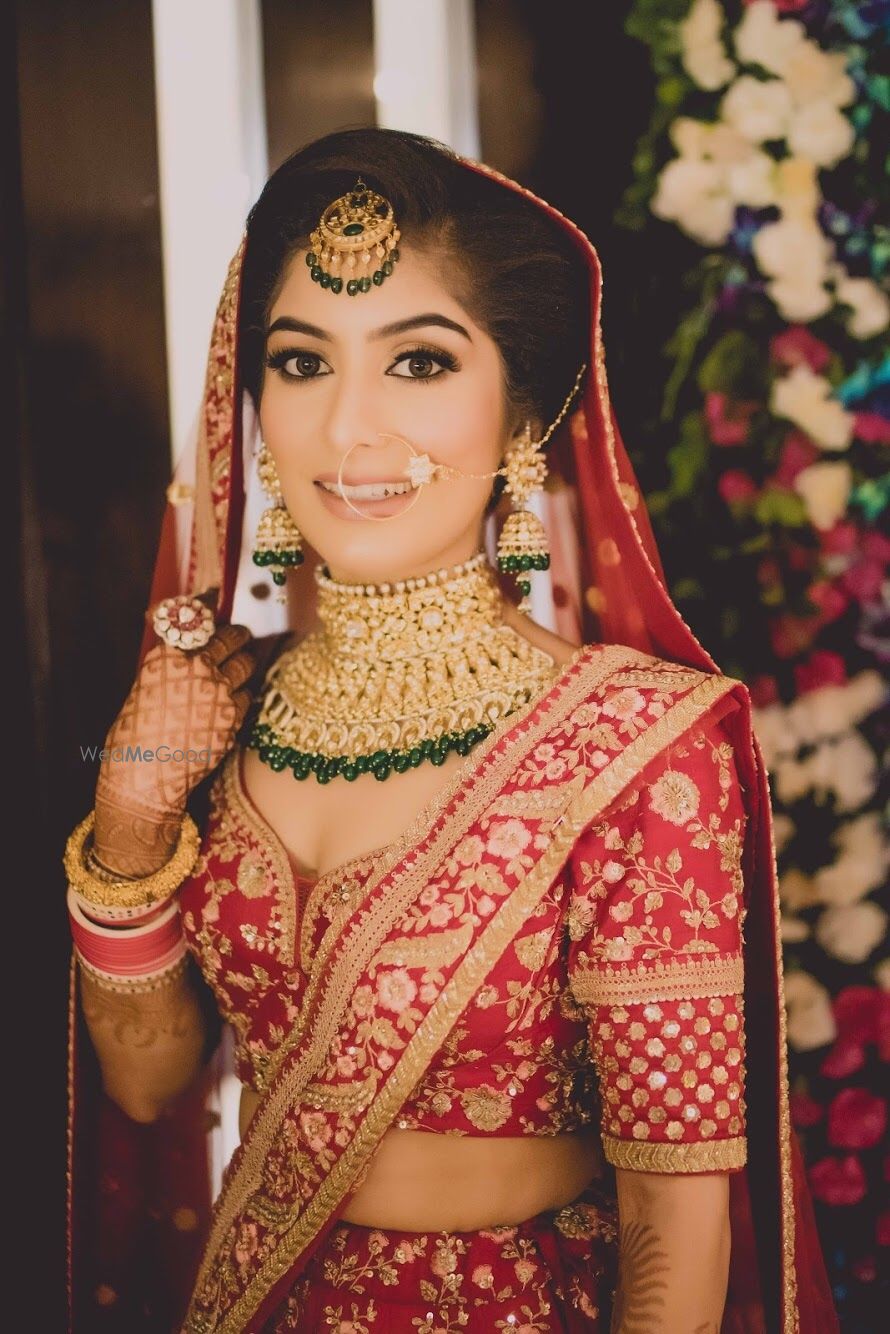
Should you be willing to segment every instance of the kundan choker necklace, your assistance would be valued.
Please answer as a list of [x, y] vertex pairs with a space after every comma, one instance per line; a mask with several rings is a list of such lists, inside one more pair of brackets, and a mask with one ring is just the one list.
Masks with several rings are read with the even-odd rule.
[[247, 744], [257, 749], [262, 760], [276, 770], [291, 769], [297, 780], [313, 774], [323, 784], [340, 775], [350, 781], [369, 771], [379, 780], [425, 762], [442, 764], [450, 750], [464, 756], [505, 717], [541, 693], [559, 670], [553, 659], [503, 622], [503, 599], [484, 551], [466, 562], [422, 577], [375, 585], [347, 584], [332, 579], [326, 566], [315, 567], [321, 627], [275, 661], [266, 678], [261, 706]]

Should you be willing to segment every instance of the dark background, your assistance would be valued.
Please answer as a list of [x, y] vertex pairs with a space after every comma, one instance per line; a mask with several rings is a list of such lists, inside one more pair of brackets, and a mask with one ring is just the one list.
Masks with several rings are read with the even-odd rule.
[[[81, 760], [79, 746], [100, 744], [132, 681], [170, 465], [150, 2], [140, 0], [23, 0], [0, 8], [2, 135], [0, 302], [4, 401], [11, 407], [5, 442], [4, 536], [12, 589], [4, 625], [13, 663], [6, 698], [9, 877], [6, 888], [6, 953], [18, 967], [7, 1007], [7, 1105], [14, 1122], [5, 1144], [24, 1176], [20, 1236], [26, 1248], [29, 1280], [11, 1287], [23, 1293], [28, 1329], [61, 1330], [65, 1326], [63, 1281], [66, 1021], [69, 941], [60, 858], [66, 836], [91, 807], [96, 767]], [[606, 275], [603, 316], [612, 390], [625, 439], [645, 487], [644, 423], [660, 396], [659, 348], [676, 322], [672, 229], [665, 228], [660, 253], [612, 221], [631, 174], [631, 154], [653, 104], [647, 53], [623, 34], [623, 5], [598, 5], [593, 41], [578, 30], [587, 7], [573, 3], [476, 0], [482, 158], [543, 196], [578, 223], [597, 245]], [[371, 0], [340, 0], [333, 22], [330, 0], [263, 0], [270, 171], [298, 146], [330, 130], [374, 122]], [[26, 1150], [15, 1151], [22, 1122], [31, 1132]]]

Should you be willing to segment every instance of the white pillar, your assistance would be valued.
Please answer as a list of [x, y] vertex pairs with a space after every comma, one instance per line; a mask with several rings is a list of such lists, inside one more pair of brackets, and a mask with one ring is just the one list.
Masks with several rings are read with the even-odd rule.
[[213, 317], [229, 262], [237, 247], [248, 211], [262, 187], [268, 172], [259, 0], [153, 0], [154, 51], [171, 445], [174, 461], [188, 435], [200, 404]]
[[466, 156], [480, 157], [474, 15], [471, 0], [373, 0], [375, 72], [374, 85], [378, 125], [415, 132], [438, 139]]
[[[173, 464], [196, 423], [201, 404], [212, 324], [230, 260], [237, 248], [249, 210], [268, 176], [261, 28], [259, 0], [153, 0], [153, 31], [170, 429]], [[220, 1190], [222, 1172], [238, 1142], [238, 1110], [241, 1085], [234, 1073], [232, 1035], [226, 1032], [214, 1064], [220, 1080], [213, 1108], [220, 1115], [220, 1124], [209, 1136], [208, 1148], [213, 1196]]]

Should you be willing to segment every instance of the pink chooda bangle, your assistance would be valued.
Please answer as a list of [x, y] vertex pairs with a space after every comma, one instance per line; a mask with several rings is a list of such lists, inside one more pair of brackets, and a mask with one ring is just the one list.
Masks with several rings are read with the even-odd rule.
[[155, 983], [177, 966], [188, 951], [181, 926], [179, 902], [175, 899], [167, 905], [157, 917], [145, 924], [122, 928], [109, 927], [90, 920], [79, 906], [75, 889], [69, 887], [67, 898], [70, 925], [76, 954], [89, 973], [106, 984], [123, 984], [125, 989]]

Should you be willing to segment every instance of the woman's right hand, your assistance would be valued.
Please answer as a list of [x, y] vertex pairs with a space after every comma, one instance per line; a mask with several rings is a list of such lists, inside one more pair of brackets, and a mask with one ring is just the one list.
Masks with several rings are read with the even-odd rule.
[[96, 791], [94, 846], [99, 862], [123, 876], [144, 876], [158, 869], [173, 853], [189, 793], [215, 768], [232, 746], [252, 699], [246, 685], [256, 667], [249, 628], [236, 624], [221, 627], [201, 650], [186, 652], [161, 642], [148, 651], [132, 687], [104, 742], [109, 755], [101, 762]]

